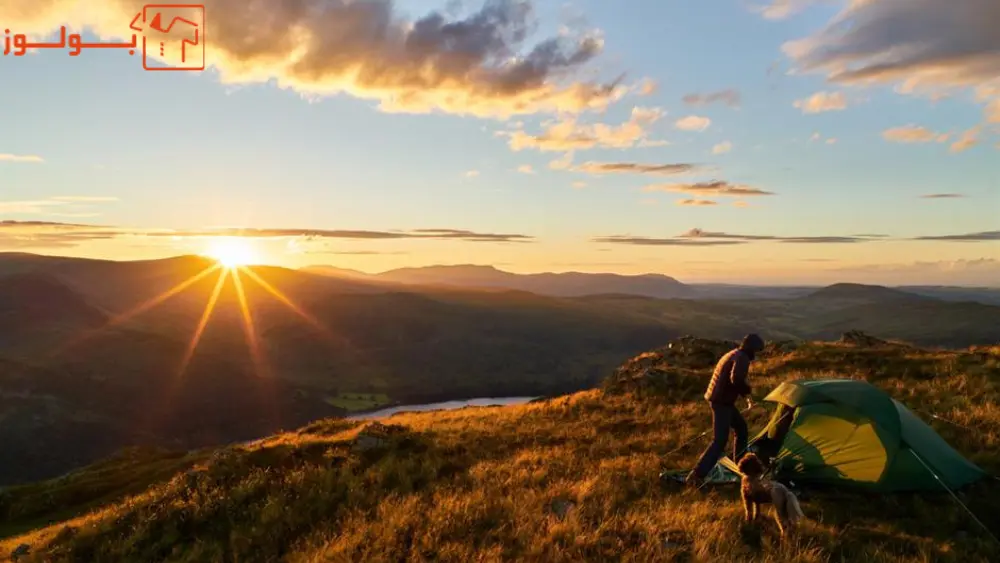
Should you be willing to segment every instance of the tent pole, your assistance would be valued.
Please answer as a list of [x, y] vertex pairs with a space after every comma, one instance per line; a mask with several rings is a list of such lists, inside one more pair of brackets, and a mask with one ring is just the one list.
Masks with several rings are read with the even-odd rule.
[[908, 450], [918, 461], [950, 495], [969, 515], [999, 546], [1000, 544], [1000, 539], [981, 521], [976, 516], [941, 479], [933, 469], [915, 452], [910, 447]]

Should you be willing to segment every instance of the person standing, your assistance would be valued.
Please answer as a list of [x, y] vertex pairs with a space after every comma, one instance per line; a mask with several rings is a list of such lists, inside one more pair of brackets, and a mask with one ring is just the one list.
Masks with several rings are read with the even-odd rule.
[[756, 334], [748, 334], [743, 339], [740, 345], [727, 353], [718, 361], [704, 396], [712, 412], [713, 428], [713, 438], [711, 444], [705, 449], [695, 467], [686, 478], [687, 485], [698, 488], [715, 465], [722, 454], [728, 441], [730, 430], [735, 434], [735, 441], [732, 461], [738, 464], [739, 458], [747, 447], [748, 431], [747, 425], [735, 402], [741, 397], [745, 395], [752, 406], [751, 387], [748, 380], [749, 368], [757, 353], [763, 350], [765, 346], [764, 340]]

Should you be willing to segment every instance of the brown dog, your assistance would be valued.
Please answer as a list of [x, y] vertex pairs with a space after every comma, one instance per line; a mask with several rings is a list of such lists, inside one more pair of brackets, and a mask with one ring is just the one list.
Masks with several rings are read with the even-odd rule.
[[742, 475], [741, 494], [747, 522], [755, 522], [760, 512], [760, 504], [772, 504], [775, 508], [775, 518], [782, 536], [795, 527], [800, 519], [804, 517], [796, 496], [782, 484], [774, 481], [763, 479], [766, 469], [764, 465], [754, 453], [748, 453], [740, 461], [737, 466]]

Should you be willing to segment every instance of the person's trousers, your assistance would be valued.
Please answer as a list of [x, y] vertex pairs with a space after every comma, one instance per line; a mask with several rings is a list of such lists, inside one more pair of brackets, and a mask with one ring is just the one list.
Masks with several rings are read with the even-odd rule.
[[748, 436], [748, 430], [746, 422], [735, 405], [715, 403], [709, 403], [712, 410], [713, 426], [713, 439], [711, 443], [702, 454], [695, 468], [694, 473], [697, 478], [702, 479], [708, 474], [718, 461], [722, 454], [728, 441], [730, 431], [734, 432], [736, 439], [734, 446], [732, 460], [737, 463], [747, 446]]

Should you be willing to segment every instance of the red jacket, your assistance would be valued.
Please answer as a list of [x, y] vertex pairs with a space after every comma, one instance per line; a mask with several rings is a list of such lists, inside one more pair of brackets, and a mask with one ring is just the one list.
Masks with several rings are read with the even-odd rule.
[[740, 348], [736, 348], [724, 355], [717, 364], [704, 397], [708, 401], [715, 403], [733, 405], [740, 396], [749, 396], [752, 391], [747, 379], [749, 368], [752, 358], [749, 354]]

